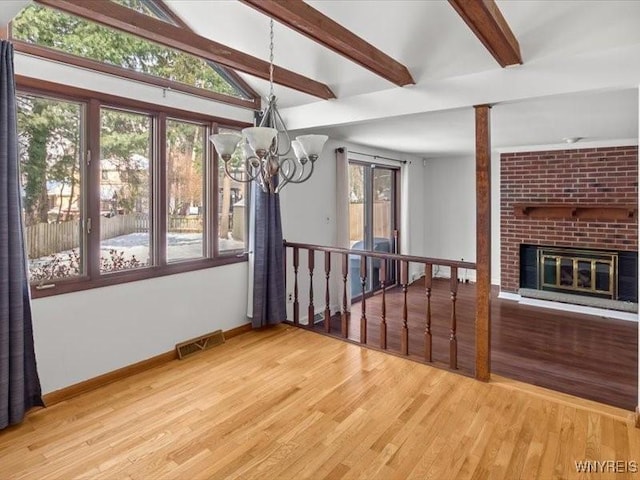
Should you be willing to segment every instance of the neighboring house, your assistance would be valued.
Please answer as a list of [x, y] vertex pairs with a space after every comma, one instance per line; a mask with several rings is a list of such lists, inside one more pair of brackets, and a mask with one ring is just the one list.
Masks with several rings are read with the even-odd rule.
[[111, 217], [119, 214], [132, 213], [148, 213], [149, 209], [148, 185], [149, 179], [148, 173], [149, 169], [149, 162], [147, 158], [134, 153], [130, 158], [125, 161], [118, 159], [109, 158], [100, 160], [100, 209], [101, 215]]
[[69, 221], [77, 218], [80, 212], [80, 205], [79, 207], [80, 196], [77, 185], [73, 192], [71, 185], [59, 182], [49, 181], [47, 184], [48, 204], [49, 208], [49, 221]]

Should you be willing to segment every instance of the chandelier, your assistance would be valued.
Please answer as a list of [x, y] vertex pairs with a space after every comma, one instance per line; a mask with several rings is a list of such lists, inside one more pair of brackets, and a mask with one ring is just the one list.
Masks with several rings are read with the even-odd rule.
[[[218, 133], [209, 137], [224, 165], [225, 174], [235, 181], [245, 183], [255, 181], [265, 193], [278, 193], [288, 183], [298, 184], [307, 181], [311, 176], [316, 162], [328, 137], [324, 135], [301, 135], [292, 141], [285, 124], [277, 109], [277, 102], [273, 90], [273, 30], [274, 20], [270, 20], [270, 65], [269, 72], [270, 92], [259, 126], [242, 129], [242, 135], [232, 132]], [[232, 162], [232, 158], [239, 145], [241, 147], [240, 158]]]

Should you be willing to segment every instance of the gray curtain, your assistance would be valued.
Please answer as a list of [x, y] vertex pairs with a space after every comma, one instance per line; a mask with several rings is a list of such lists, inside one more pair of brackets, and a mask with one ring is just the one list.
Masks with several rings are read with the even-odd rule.
[[13, 67], [13, 46], [8, 42], [0, 39], [0, 429], [21, 421], [31, 407], [44, 405], [41, 396], [41, 389], [36, 367], [32, 327], [29, 287], [28, 283], [21, 213], [21, 196], [17, 144], [16, 94]]
[[254, 268], [253, 313], [252, 324], [253, 328], [258, 328], [279, 323], [286, 319], [286, 301], [283, 240], [280, 210], [279, 194], [271, 194], [263, 192], [258, 185], [253, 185], [256, 191], [254, 197], [255, 232], [254, 245]]

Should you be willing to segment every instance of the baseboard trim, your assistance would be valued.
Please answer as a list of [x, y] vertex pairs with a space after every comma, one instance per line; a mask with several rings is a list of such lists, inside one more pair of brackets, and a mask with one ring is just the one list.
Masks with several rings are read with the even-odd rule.
[[[165, 364], [178, 358], [175, 349], [153, 357], [86, 380], [70, 386], [48, 393], [43, 396], [44, 403], [48, 407], [67, 400], [82, 394], [89, 392], [116, 381], [121, 380], [145, 371]], [[251, 322], [224, 332], [225, 339], [229, 339], [251, 331], [252, 327]]]
[[49, 393], [43, 396], [44, 401], [46, 406], [51, 406], [77, 396], [94, 390], [108, 384], [131, 376], [164, 364], [178, 358], [174, 349], [156, 356], [89, 379], [67, 387]]
[[635, 417], [635, 426], [636, 428], [640, 428], [640, 406], [638, 406], [637, 408], [636, 406]]
[[639, 314], [635, 313], [619, 311], [587, 306], [564, 303], [556, 301], [543, 300], [525, 297], [523, 297], [519, 294], [508, 292], [499, 292], [498, 298], [517, 302], [524, 305], [583, 314], [613, 319], [635, 322], [639, 322]]
[[520, 294], [515, 293], [500, 291], [498, 295], [498, 299], [503, 299], [520, 302], [521, 298]]
[[235, 328], [225, 331], [224, 332], [225, 339], [229, 339], [248, 332], [252, 331], [252, 325], [251, 323], [247, 323]]

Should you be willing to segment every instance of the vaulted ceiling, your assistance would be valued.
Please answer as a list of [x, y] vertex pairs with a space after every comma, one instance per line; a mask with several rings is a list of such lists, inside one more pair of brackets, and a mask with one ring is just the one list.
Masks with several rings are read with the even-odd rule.
[[[499, 147], [561, 143], [564, 137], [584, 137], [583, 142], [638, 138], [638, 86], [640, 82], [640, 1], [526, 1], [497, 1], [497, 6], [519, 43], [523, 64], [502, 68], [449, 2], [406, 0], [360, 0], [356, 1], [308, 0], [309, 5], [407, 67], [416, 85], [399, 86], [276, 21], [275, 29], [275, 63], [329, 86], [338, 99], [323, 100], [280, 86], [275, 86], [279, 104], [290, 127], [323, 131], [338, 139], [430, 157], [467, 153], [473, 150], [473, 104], [493, 103], [493, 146]], [[166, 0], [167, 4], [198, 33], [260, 58], [268, 59], [269, 17], [240, 1]], [[268, 82], [242, 74], [246, 81], [264, 96], [268, 91]]]
[[[198, 35], [248, 56], [252, 67], [240, 74], [246, 82], [264, 97], [269, 90], [265, 67], [269, 57], [269, 14], [276, 19], [274, 41], [277, 80], [287, 70], [296, 74], [275, 87], [280, 109], [290, 128], [330, 133], [333, 138], [429, 157], [470, 153], [473, 148], [473, 104], [493, 104], [493, 147], [558, 144], [565, 137], [583, 137], [583, 142], [638, 138], [638, 86], [640, 82], [640, 1], [590, 0], [521, 0], [517, 1], [433, 0], [318, 0], [278, 2], [254, 0], [164, 0], [167, 5]], [[83, 7], [92, 2], [73, 0], [39, 0]], [[3, 0], [3, 11], [15, 4], [26, 3], [22, 0]]]

